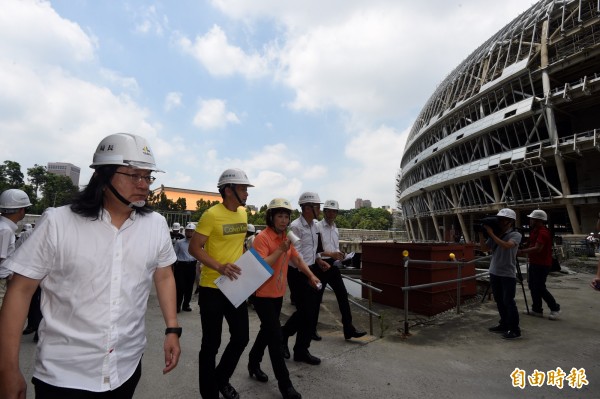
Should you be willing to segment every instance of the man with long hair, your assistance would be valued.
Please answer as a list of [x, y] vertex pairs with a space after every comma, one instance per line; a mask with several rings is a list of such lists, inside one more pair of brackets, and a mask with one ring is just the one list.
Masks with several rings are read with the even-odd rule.
[[165, 219], [146, 205], [150, 185], [154, 179], [151, 173], [158, 170], [149, 146], [144, 138], [131, 134], [119, 133], [108, 136], [101, 141], [93, 157], [93, 175], [89, 183], [72, 204], [51, 210], [36, 227], [36, 232], [4, 263], [14, 273], [0, 315], [0, 398], [25, 398], [26, 384], [19, 367], [19, 351], [21, 332], [32, 296], [38, 286], [42, 286], [41, 307], [43, 318], [38, 330], [39, 339], [32, 381], [37, 399], [74, 398], [132, 398], [141, 374], [141, 360], [146, 344], [144, 320], [152, 281], [155, 285], [160, 306], [166, 326], [164, 344], [165, 374], [177, 366], [180, 354], [179, 337], [181, 333], [176, 314], [176, 291], [171, 266], [176, 259]]

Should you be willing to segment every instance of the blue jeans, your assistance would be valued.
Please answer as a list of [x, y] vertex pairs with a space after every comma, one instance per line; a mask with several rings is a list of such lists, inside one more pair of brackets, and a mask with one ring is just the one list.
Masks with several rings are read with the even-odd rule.
[[[219, 399], [219, 388], [228, 383], [249, 340], [249, 324], [247, 306], [245, 302], [236, 309], [220, 290], [215, 288], [200, 287], [199, 294], [199, 300], [202, 329], [202, 341], [199, 356], [199, 377], [200, 393], [203, 398]], [[225, 349], [217, 366], [216, 358], [221, 342], [223, 318], [225, 318], [229, 326], [230, 340]]]
[[519, 323], [519, 315], [515, 300], [517, 279], [516, 278], [499, 276], [490, 273], [490, 282], [494, 298], [500, 317], [499, 325], [511, 331], [520, 332]]

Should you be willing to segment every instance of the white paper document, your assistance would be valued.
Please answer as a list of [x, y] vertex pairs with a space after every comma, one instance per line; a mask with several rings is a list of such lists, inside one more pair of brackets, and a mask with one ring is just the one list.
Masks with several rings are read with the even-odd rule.
[[222, 275], [214, 281], [217, 286], [236, 308], [242, 303], [264, 283], [274, 272], [268, 263], [264, 261], [252, 247], [242, 255], [238, 260], [234, 262], [241, 269], [241, 273], [236, 280], [231, 280], [226, 276]]

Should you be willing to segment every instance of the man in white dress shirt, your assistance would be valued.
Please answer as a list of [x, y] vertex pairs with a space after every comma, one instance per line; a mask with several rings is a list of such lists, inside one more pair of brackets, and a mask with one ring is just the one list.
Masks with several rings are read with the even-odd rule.
[[39, 338], [33, 375], [36, 399], [64, 398], [132, 398], [141, 374], [141, 360], [146, 344], [144, 320], [152, 281], [155, 287], [166, 327], [164, 344], [165, 366], [162, 373], [167, 373], [177, 366], [180, 354], [179, 337], [181, 333], [176, 314], [176, 291], [171, 266], [176, 259], [171, 243], [168, 225], [163, 217], [149, 208], [145, 203], [156, 167], [153, 155], [145, 139], [131, 134], [119, 133], [108, 136], [101, 141], [94, 155], [92, 166], [94, 172], [89, 183], [71, 205], [52, 209], [36, 227], [36, 231], [4, 264], [14, 273], [0, 313], [0, 397], [5, 399], [26, 398], [26, 384], [19, 366], [19, 350], [22, 328], [26, 318], [30, 300], [38, 285], [42, 286], [41, 309], [44, 317], [39, 327]]
[[3, 265], [3, 261], [11, 255], [15, 249], [17, 222], [23, 219], [26, 213], [26, 209], [32, 205], [27, 194], [23, 191], [19, 189], [7, 189], [0, 194], [0, 306], [2, 306], [3, 301], [6, 291], [8, 281], [12, 273]]
[[[339, 211], [339, 203], [335, 200], [326, 200], [324, 206], [324, 213], [325, 217], [317, 223], [318, 230], [320, 234], [322, 242], [323, 250], [320, 254], [321, 258], [331, 267], [317, 269], [315, 273], [322, 283], [322, 287], [320, 291], [319, 304], [320, 304], [326, 285], [329, 284], [335, 293], [342, 319], [344, 335], [345, 339], [359, 338], [367, 334], [365, 331], [358, 331], [354, 326], [348, 296], [347, 290], [342, 279], [340, 269], [334, 265], [335, 261], [342, 261], [346, 255], [339, 249], [339, 233], [335, 221]], [[316, 306], [316, 319], [318, 320], [320, 306]], [[315, 331], [315, 336], [318, 336]]]

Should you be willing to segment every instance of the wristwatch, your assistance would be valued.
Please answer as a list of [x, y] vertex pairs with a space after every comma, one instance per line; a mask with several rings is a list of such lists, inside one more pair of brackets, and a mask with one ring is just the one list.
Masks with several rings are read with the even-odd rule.
[[173, 334], [177, 334], [178, 337], [181, 337], [182, 331], [182, 327], [170, 327], [165, 329], [165, 335], [173, 333]]

